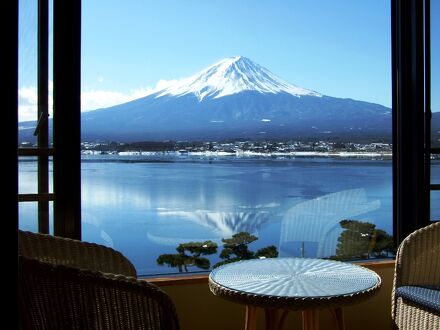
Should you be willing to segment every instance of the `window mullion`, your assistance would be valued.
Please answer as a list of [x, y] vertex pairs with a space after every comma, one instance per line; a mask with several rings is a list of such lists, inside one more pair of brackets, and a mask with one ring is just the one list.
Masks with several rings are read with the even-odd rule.
[[[48, 40], [49, 36], [48, 21], [48, 0], [38, 0], [38, 88], [38, 123], [36, 132], [37, 136], [38, 148], [48, 148], [48, 60]], [[49, 194], [49, 158], [47, 154], [38, 154], [38, 194]], [[49, 203], [46, 199], [38, 202], [38, 231], [42, 233], [49, 233]]]
[[431, 126], [432, 122], [431, 99], [431, 67], [430, 63], [431, 59], [430, 34], [430, 0], [425, 0], [424, 15], [424, 31], [425, 59], [425, 124], [425, 196], [426, 208], [428, 212], [428, 218], [430, 221], [431, 199], [431, 151]]
[[53, 142], [54, 146], [53, 167], [54, 189], [55, 198], [54, 205], [54, 235], [66, 237], [81, 239], [81, 169], [80, 140], [80, 121], [81, 117], [80, 108], [81, 44], [81, 0], [68, 1], [60, 0], [53, 0], [53, 23], [54, 27], [53, 38], [53, 77], [54, 93], [53, 98], [54, 102], [53, 117]]
[[392, 7], [393, 61], [392, 65], [393, 87], [393, 189], [394, 237], [397, 244], [414, 230], [427, 224], [429, 220], [429, 211], [426, 200], [428, 186], [426, 184], [427, 177], [425, 155], [426, 129], [425, 131], [426, 117], [425, 71], [426, 67], [425, 10], [424, 1], [412, 0], [392, 0]]

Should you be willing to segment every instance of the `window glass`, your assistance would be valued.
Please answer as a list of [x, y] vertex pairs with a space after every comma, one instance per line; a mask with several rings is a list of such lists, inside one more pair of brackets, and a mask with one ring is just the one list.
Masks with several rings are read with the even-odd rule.
[[22, 230], [30, 231], [34, 232], [38, 232], [38, 223], [37, 219], [38, 209], [38, 203], [36, 202], [21, 202], [23, 203], [19, 203], [19, 217], [20, 221], [19, 228]]
[[19, 67], [19, 94], [18, 102], [19, 106], [19, 140], [23, 147], [32, 146], [35, 140], [33, 136], [35, 125], [34, 123], [29, 123], [29, 121], [35, 121], [37, 117], [37, 45], [38, 16], [37, 5], [38, 1], [35, 0], [19, 1]]
[[[20, 157], [18, 162], [19, 170], [19, 194], [38, 194], [38, 168], [37, 157], [31, 156], [27, 156], [25, 157]], [[52, 157], [49, 157], [49, 193], [53, 193], [53, 176], [52, 161]]]
[[366, 2], [288, 1], [257, 3], [222, 1], [217, 3], [193, 0], [189, 5], [180, 1], [110, 3], [106, 1], [84, 1], [82, 23], [82, 239], [110, 246], [124, 253], [143, 275], [206, 271], [222, 263], [248, 258], [286, 256], [333, 258], [345, 260], [375, 259], [392, 256], [391, 79], [390, 3], [379, 0]]
[[440, 149], [440, 24], [439, 20], [440, 14], [440, 3], [437, 1], [431, 1], [431, 21], [430, 19], [431, 27], [431, 111], [433, 112], [432, 121], [432, 146]]
[[432, 157], [434, 159], [431, 159], [431, 184], [440, 184], [440, 159], [438, 156], [438, 155], [433, 154]]
[[[32, 136], [35, 129], [35, 124], [28, 122], [36, 119], [37, 115], [37, 39], [38, 20], [37, 1], [19, 1], [19, 73], [18, 78], [19, 82], [18, 101], [19, 108], [18, 112], [19, 120], [19, 141], [20, 147], [31, 147], [35, 145], [35, 140]], [[37, 177], [36, 158], [20, 157], [18, 162], [19, 174], [19, 194], [25, 194], [37, 193]], [[27, 202], [25, 203], [19, 203], [19, 228], [25, 230], [38, 231], [38, 203], [34, 202]]]
[[[440, 5], [438, 1], [431, 1], [431, 81], [431, 109], [432, 113], [431, 128], [431, 143], [433, 148], [440, 148], [440, 62], [439, 58], [440, 52], [440, 23], [438, 18], [440, 15]], [[440, 184], [440, 153], [435, 153], [431, 155], [431, 184]], [[431, 207], [431, 220], [440, 220], [440, 191], [431, 191], [431, 199], [430, 203]]]
[[[39, 145], [35, 134], [38, 120], [38, 104], [42, 102], [38, 97], [38, 73], [42, 68], [38, 68], [38, 25], [43, 23], [39, 22], [38, 11], [38, 7], [39, 1], [28, 0], [19, 2], [19, 66], [18, 79], [19, 83], [18, 96], [18, 113], [19, 121], [18, 125], [19, 139], [19, 148], [31, 150], [40, 147], [46, 148], [46, 145]], [[47, 167], [48, 174], [44, 180], [48, 180], [49, 191], [42, 189], [43, 185], [43, 175], [39, 180], [38, 167], [38, 158], [35, 153], [27, 155], [20, 154], [18, 165], [19, 169], [19, 194], [34, 194], [52, 192], [52, 174], [51, 157], [45, 157], [44, 163], [49, 165]], [[49, 228], [52, 228], [52, 215], [49, 213], [49, 219], [45, 216], [38, 216], [38, 203], [34, 202], [22, 202], [19, 206], [19, 227], [22, 229], [31, 229], [38, 232], [38, 222], [47, 224], [49, 220]], [[49, 32], [48, 36], [49, 44], [49, 48], [51, 48], [51, 43], [52, 29], [51, 18], [49, 18]], [[49, 113], [51, 113], [51, 84], [49, 79], [48, 83], [49, 91]], [[52, 213], [52, 203], [49, 203], [49, 212]], [[51, 131], [49, 134], [49, 147], [51, 144]], [[49, 63], [53, 56], [49, 55]], [[41, 206], [47, 202], [39, 202]], [[41, 169], [45, 169], [44, 165]]]
[[440, 221], [440, 191], [436, 190], [438, 191], [431, 191], [431, 220], [434, 221]]
[[[19, 205], [19, 220], [20, 218], [19, 229], [27, 231], [38, 232], [38, 219], [37, 221], [38, 213], [38, 202], [20, 202]], [[53, 202], [49, 202], [49, 233], [53, 235]]]
[[38, 191], [37, 163], [36, 157], [35, 157], [20, 157], [18, 164], [19, 168], [19, 194], [36, 194]]

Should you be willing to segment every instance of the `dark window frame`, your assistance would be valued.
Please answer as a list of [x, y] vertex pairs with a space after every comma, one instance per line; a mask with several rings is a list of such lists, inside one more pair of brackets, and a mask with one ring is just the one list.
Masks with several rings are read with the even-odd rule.
[[[440, 191], [440, 184], [431, 183], [431, 164], [432, 156], [440, 154], [440, 147], [432, 147], [432, 120], [431, 97], [431, 46], [430, 42], [431, 38], [431, 14], [430, 1], [426, 1], [425, 8], [425, 39], [430, 41], [426, 43], [425, 54], [425, 65], [426, 69], [425, 74], [425, 102], [426, 106], [425, 113], [425, 130], [426, 149], [425, 153], [426, 177], [426, 185], [429, 189], [426, 189], [426, 198], [428, 205], [428, 210], [431, 210], [431, 193], [434, 191]], [[431, 218], [431, 212], [428, 216], [431, 221], [440, 221], [440, 219], [435, 219]]]
[[396, 246], [413, 231], [430, 223], [430, 152], [430, 120], [431, 114], [430, 103], [430, 0], [421, 1], [417, 0], [392, 0], [392, 61], [393, 101], [393, 234]]
[[81, 134], [80, 120], [81, 116], [80, 106], [81, 102], [81, 0], [70, 1], [54, 0], [53, 65], [53, 102], [54, 106], [53, 133], [54, 154], [53, 159], [53, 174], [55, 199], [54, 204], [54, 235], [81, 239], [81, 156], [80, 152]]
[[[430, 121], [430, 111], [427, 107], [430, 96], [430, 74], [425, 74], [430, 68], [430, 38], [429, 30], [430, 0], [391, 0], [392, 65], [393, 115], [393, 226], [395, 242], [399, 244], [410, 232], [429, 223], [429, 191], [440, 189], [439, 185], [431, 185], [429, 176], [430, 172], [429, 165], [430, 153], [439, 151], [431, 148], [427, 137]], [[54, 231], [56, 235], [81, 239], [80, 114], [81, 0], [72, 1], [54, 0], [54, 147], [53, 151], [45, 146], [34, 152], [38, 154], [53, 154], [54, 164], [54, 195], [39, 192], [38, 197], [43, 200], [54, 200]]]
[[[4, 250], [6, 255], [3, 261], [6, 265], [10, 265], [4, 273], [4, 280], [7, 285], [17, 289], [18, 285], [17, 275], [18, 271], [18, 160], [17, 146], [18, 142], [18, 100], [18, 0], [2, 1], [1, 6], [4, 19], [0, 22], [2, 33], [3, 76], [4, 80], [2, 97], [3, 113], [3, 122], [6, 126], [2, 131], [3, 140], [5, 145], [3, 159], [4, 189], [2, 209], [4, 216], [3, 228], [6, 234], [7, 246]], [[2, 311], [6, 317], [3, 321], [6, 324], [18, 324], [19, 317], [16, 291], [13, 289], [6, 292], [4, 298], [7, 302], [5, 310]]]
[[49, 106], [48, 99], [48, 86], [49, 80], [48, 76], [49, 66], [49, 55], [48, 51], [49, 37], [49, 5], [48, 0], [38, 0], [38, 4], [37, 42], [37, 95], [38, 99], [37, 116], [38, 119], [34, 134], [37, 138], [37, 148], [18, 148], [18, 155], [22, 157], [28, 157], [37, 156], [37, 161], [38, 175], [37, 177], [38, 183], [37, 187], [38, 191], [36, 194], [19, 194], [18, 198], [19, 202], [38, 202], [38, 231], [42, 233], [49, 233], [49, 201], [54, 201], [54, 194], [49, 193], [49, 156], [53, 156], [53, 149], [49, 147], [48, 110]]
[[[17, 202], [38, 202], [38, 232], [49, 233], [49, 202], [54, 201], [54, 235], [72, 238], [81, 239], [81, 202], [80, 109], [81, 35], [81, 0], [68, 1], [58, 0], [53, 0], [53, 109], [53, 147], [49, 147], [48, 92], [49, 55], [48, 51], [49, 35], [49, 0], [38, 0], [38, 60], [37, 64], [38, 86], [38, 120], [34, 135], [37, 135], [37, 148], [18, 148], [17, 156], [38, 156], [38, 192], [34, 194], [18, 194]], [[53, 156], [53, 193], [49, 192], [49, 156]], [[17, 140], [14, 147], [17, 148]]]

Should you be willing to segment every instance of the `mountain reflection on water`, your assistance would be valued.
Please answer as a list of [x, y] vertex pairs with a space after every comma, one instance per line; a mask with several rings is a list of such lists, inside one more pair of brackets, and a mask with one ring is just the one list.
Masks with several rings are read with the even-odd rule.
[[[257, 235], [260, 228], [269, 221], [269, 211], [249, 211], [227, 212], [218, 212], [203, 210], [198, 210], [194, 211], [159, 211], [158, 215], [162, 217], [178, 217], [207, 228], [215, 235], [211, 240], [220, 242], [222, 238], [230, 237], [234, 234], [240, 232], [246, 232]], [[177, 238], [173, 239], [169, 238], [165, 240], [163, 236], [161, 242], [165, 243], [166, 242], [175, 246], [178, 244], [183, 243], [182, 239]], [[155, 235], [149, 234], [149, 238], [154, 240], [159, 241], [159, 237]]]
[[[140, 274], [152, 274], [169, 273], [170, 269], [156, 264], [157, 256], [166, 253], [174, 253], [179, 244], [191, 241], [213, 240], [220, 246], [222, 238], [228, 238], [238, 232], [248, 232], [258, 237], [250, 248], [255, 251], [269, 245], [275, 245], [282, 256], [298, 255], [304, 241], [304, 256], [325, 256], [333, 253], [336, 240], [340, 231], [339, 221], [347, 218], [374, 223], [379, 228], [392, 233], [391, 161], [316, 159], [247, 159], [223, 158], [219, 160], [187, 160], [182, 162], [177, 159], [169, 163], [92, 161], [82, 163], [82, 239], [111, 246], [125, 254], [134, 264]], [[36, 230], [36, 207], [30, 203], [20, 203], [20, 228], [30, 230]], [[32, 177], [36, 172], [36, 163], [23, 165], [21, 178]], [[212, 264], [219, 261], [218, 255], [212, 255]]]

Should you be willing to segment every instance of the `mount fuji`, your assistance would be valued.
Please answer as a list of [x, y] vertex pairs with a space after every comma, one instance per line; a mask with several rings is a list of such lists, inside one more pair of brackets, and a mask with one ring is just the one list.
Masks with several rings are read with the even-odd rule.
[[265, 68], [242, 56], [223, 59], [194, 75], [174, 82], [165, 88], [154, 90], [144, 97], [119, 105], [82, 113], [82, 141], [107, 140], [131, 142], [136, 141], [172, 140], [205, 141], [240, 139], [331, 139], [341, 138], [352, 141], [391, 140], [391, 109], [378, 104], [354, 100], [331, 97], [286, 82]]
[[246, 91], [254, 91], [263, 94], [272, 93], [270, 94], [285, 93], [297, 96], [307, 95], [316, 96], [322, 96], [320, 94], [303, 88], [292, 85], [282, 80], [263, 67], [242, 56], [238, 56], [224, 59], [218, 62], [197, 74], [185, 79], [179, 81], [173, 85], [158, 92], [156, 97], [167, 96], [181, 96], [191, 94], [195, 95], [200, 102], [206, 99], [215, 99], [234, 94]]

